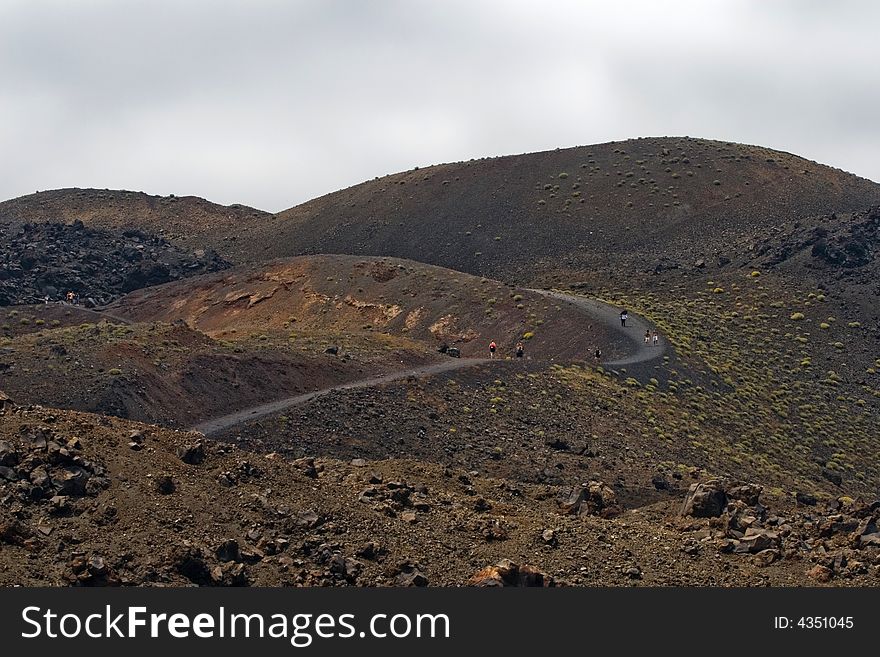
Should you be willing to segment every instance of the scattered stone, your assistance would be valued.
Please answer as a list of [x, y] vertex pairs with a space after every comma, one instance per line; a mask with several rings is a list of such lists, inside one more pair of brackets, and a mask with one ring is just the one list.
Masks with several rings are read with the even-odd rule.
[[818, 502], [817, 498], [814, 495], [806, 493], [798, 492], [796, 495], [796, 501], [799, 505], [806, 506], [815, 506]]
[[133, 430], [129, 432], [129, 438], [128, 447], [134, 451], [138, 451], [142, 449], [144, 444], [145, 438], [145, 433], [141, 430]]
[[4, 440], [0, 440], [0, 466], [5, 466], [12, 467], [18, 464], [19, 460], [19, 455], [10, 442]]
[[376, 560], [386, 552], [382, 546], [379, 543], [371, 541], [364, 544], [362, 547], [357, 550], [356, 555], [360, 557], [371, 561]]
[[479, 512], [483, 512], [491, 510], [492, 506], [486, 499], [481, 496], [474, 499], [472, 507], [474, 511]]
[[759, 502], [760, 495], [764, 487], [754, 484], [742, 484], [727, 489], [726, 493], [728, 498], [734, 500], [738, 500], [749, 506], [756, 506]]
[[559, 501], [562, 512], [579, 515], [593, 515], [605, 518], [612, 518], [622, 514], [622, 508], [619, 504], [613, 490], [603, 482], [593, 480], [572, 489], [568, 495]]
[[221, 586], [249, 586], [245, 564], [230, 561], [221, 565], [216, 566], [210, 570], [210, 578], [213, 584]]
[[659, 491], [664, 490], [662, 491], [669, 490], [671, 486], [667, 478], [662, 474], [657, 474], [652, 477], [651, 482], [655, 489]]
[[16, 520], [13, 520], [0, 518], [0, 544], [23, 545], [27, 539], [31, 538], [32, 532], [23, 524]]
[[541, 539], [544, 544], [551, 547], [556, 547], [558, 543], [558, 539], [556, 533], [553, 529], [545, 529], [541, 534]]
[[219, 546], [215, 552], [216, 558], [222, 562], [240, 561], [241, 559], [239, 544], [235, 539], [228, 539]]
[[753, 559], [756, 566], [761, 567], [767, 567], [776, 561], [780, 557], [780, 552], [775, 549], [765, 549], [754, 554]]
[[172, 566], [177, 572], [195, 584], [202, 586], [207, 585], [212, 583], [211, 571], [206, 562], [203, 552], [195, 547], [187, 546], [181, 548], [177, 548], [173, 551], [171, 560]]
[[642, 570], [637, 566], [630, 566], [624, 570], [624, 574], [631, 579], [642, 579]]
[[551, 576], [530, 565], [520, 565], [508, 559], [504, 559], [498, 563], [485, 568], [478, 572], [470, 578], [468, 585], [478, 587], [555, 587], [555, 582]]
[[777, 549], [781, 547], [781, 541], [778, 533], [764, 529], [750, 527], [739, 540], [739, 545], [735, 548], [734, 552], [745, 552], [753, 554], [769, 549]]
[[815, 566], [806, 572], [806, 575], [820, 583], [826, 583], [830, 582], [833, 576], [833, 571], [829, 568], [821, 564]]
[[170, 475], [161, 475], [155, 479], [154, 485], [159, 493], [163, 495], [168, 495], [174, 493], [177, 488], [173, 479]]
[[727, 504], [727, 496], [724, 481], [720, 479], [713, 479], [703, 483], [695, 483], [690, 486], [681, 511], [681, 516], [708, 517], [717, 517], [721, 515]]
[[315, 459], [312, 457], [305, 457], [297, 459], [292, 462], [293, 466], [300, 470], [305, 476], [313, 479], [318, 477], [318, 470], [315, 464]]
[[87, 558], [83, 553], [73, 555], [69, 562], [64, 576], [73, 586], [86, 586], [90, 587], [117, 586], [121, 584], [119, 579], [108, 565], [103, 557], [97, 554]]
[[43, 303], [47, 295], [52, 301], [60, 300], [66, 291], [72, 290], [82, 295], [83, 306], [104, 305], [130, 291], [195, 275], [222, 270], [231, 266], [213, 251], [189, 252], [159, 237], [134, 230], [109, 230], [86, 227], [80, 220], [72, 223], [30, 223], [14, 228], [0, 227], [0, 257], [4, 258], [0, 283], [0, 306]]
[[428, 579], [422, 572], [418, 565], [407, 562], [400, 566], [399, 572], [394, 581], [396, 587], [426, 587], [429, 583]]
[[206, 455], [205, 445], [200, 441], [196, 442], [196, 443], [183, 445], [178, 449], [177, 454], [180, 460], [189, 465], [200, 465], [205, 461]]

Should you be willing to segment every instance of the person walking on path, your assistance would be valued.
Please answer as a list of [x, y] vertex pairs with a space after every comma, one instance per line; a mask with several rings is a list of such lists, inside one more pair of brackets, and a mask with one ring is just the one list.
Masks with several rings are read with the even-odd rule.
[[493, 359], [495, 358], [495, 354], [497, 349], [497, 346], [494, 340], [489, 343], [490, 358]]
[[596, 361], [599, 362], [601, 357], [601, 351], [599, 347], [596, 347], [594, 355]]
[[518, 342], [516, 346], [516, 357], [521, 359], [524, 355], [524, 346], [522, 342]]
[[646, 330], [644, 337], [644, 343], [647, 347], [650, 344], [651, 334], [650, 330]]
[[652, 346], [657, 347], [659, 343], [659, 336], [658, 334], [655, 330], [652, 335]]
[[623, 309], [620, 314], [620, 318], [621, 324], [622, 327], [626, 327], [626, 322], [628, 318], [628, 313], [627, 309]]

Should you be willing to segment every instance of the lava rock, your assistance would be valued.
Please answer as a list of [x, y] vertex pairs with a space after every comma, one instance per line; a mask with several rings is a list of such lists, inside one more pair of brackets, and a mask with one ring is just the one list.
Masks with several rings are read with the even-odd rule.
[[495, 565], [489, 566], [478, 572], [470, 578], [468, 585], [478, 587], [554, 587], [555, 583], [553, 577], [542, 571], [530, 565], [520, 565], [508, 559], [504, 559]]
[[614, 491], [602, 481], [591, 480], [587, 483], [572, 489], [568, 495], [559, 501], [562, 512], [580, 515], [593, 515], [605, 518], [612, 518], [621, 514], [623, 509], [618, 502]]
[[725, 482], [720, 479], [713, 479], [706, 482], [692, 484], [689, 488], [681, 512], [681, 516], [708, 517], [717, 517], [721, 515], [727, 504], [727, 494], [725, 490]]
[[177, 454], [180, 460], [187, 464], [194, 465], [199, 465], [205, 461], [206, 455], [206, 451], [203, 443], [197, 441], [196, 443], [183, 445], [178, 449]]
[[394, 581], [396, 587], [424, 587], [428, 586], [429, 582], [428, 578], [423, 574], [420, 568], [417, 564], [405, 563], [400, 566], [399, 572]]

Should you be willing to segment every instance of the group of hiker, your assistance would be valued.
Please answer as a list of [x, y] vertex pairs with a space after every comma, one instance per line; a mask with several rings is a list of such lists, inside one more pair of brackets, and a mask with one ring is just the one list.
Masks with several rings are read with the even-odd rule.
[[[646, 329], [644, 336], [644, 345], [658, 347], [660, 338], [658, 332], [655, 330]], [[629, 318], [628, 310], [625, 308], [618, 313], [622, 328], [626, 328], [626, 323]], [[495, 359], [498, 349], [498, 345], [493, 339], [488, 346], [490, 359]], [[515, 356], [521, 359], [524, 355], [524, 345], [521, 341], [516, 344], [515, 351]], [[601, 360], [602, 354], [601, 348], [597, 346], [594, 352], [594, 357], [597, 363]]]
[[[656, 330], [646, 329], [644, 336], [644, 345], [655, 347], [659, 345], [659, 335]], [[626, 328], [626, 322], [628, 319], [628, 310], [625, 308], [621, 310], [619, 317], [622, 327]]]
[[[515, 356], [518, 358], [524, 358], [524, 345], [521, 341], [517, 343], [515, 349]], [[497, 344], [494, 340], [489, 343], [489, 347], [490, 359], [494, 359], [498, 348]]]

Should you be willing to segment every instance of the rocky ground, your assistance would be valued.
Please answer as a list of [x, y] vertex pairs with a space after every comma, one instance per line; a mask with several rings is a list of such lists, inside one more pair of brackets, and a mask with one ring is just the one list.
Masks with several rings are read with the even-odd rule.
[[[0, 306], [0, 391], [0, 416], [0, 585], [310, 585], [396, 586], [880, 585], [880, 433], [880, 329], [877, 299], [880, 185], [768, 148], [664, 137], [431, 167], [379, 178], [274, 215], [195, 199], [95, 190], [55, 190], [0, 204]], [[632, 364], [632, 336], [569, 302], [519, 286], [575, 292], [630, 310], [661, 335], [663, 351]], [[349, 390], [333, 386], [449, 358], [448, 346], [466, 356], [483, 356], [490, 339], [500, 343], [499, 359]], [[208, 437], [182, 428], [317, 389], [325, 393]], [[83, 307], [44, 303], [69, 290], [79, 293]], [[511, 357], [517, 341], [525, 342], [525, 359]]]
[[877, 526], [880, 505], [842, 499], [826, 507], [807, 495], [780, 507], [764, 505], [760, 486], [710, 479], [693, 481], [687, 493], [645, 506], [626, 508], [604, 482], [587, 480], [574, 486], [515, 483], [441, 465], [406, 460], [354, 461], [307, 458], [289, 461], [272, 454], [259, 455], [228, 445], [205, 443], [198, 434], [174, 432], [94, 415], [5, 405], [0, 422], [0, 585], [109, 585], [397, 585], [778, 585], [809, 584], [870, 585], [880, 583], [880, 544]]
[[104, 305], [125, 293], [144, 287], [163, 283], [198, 274], [224, 269], [228, 264], [213, 252], [205, 250], [190, 252], [173, 245], [161, 238], [148, 235], [135, 229], [109, 231], [87, 228], [80, 221], [69, 225], [60, 223], [26, 224], [20, 227], [0, 224], [0, 306], [42, 303], [47, 296], [51, 301], [63, 300], [68, 291], [74, 291], [86, 307]]

